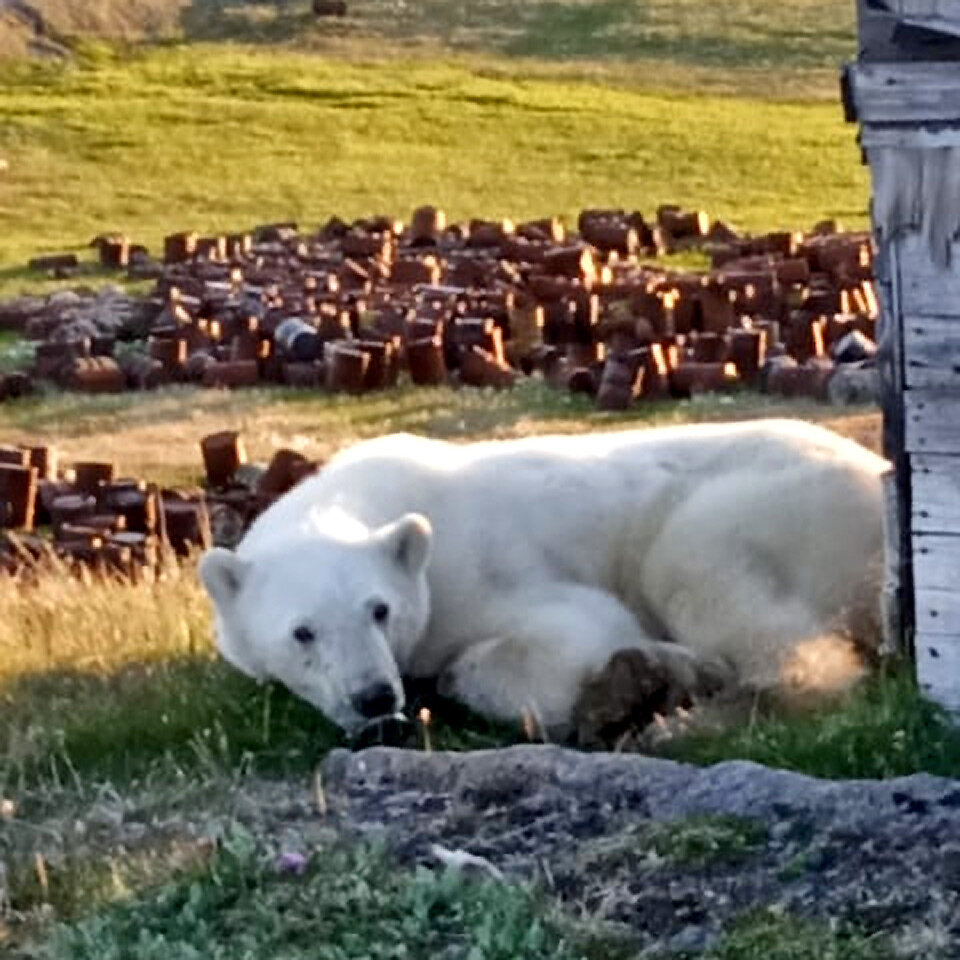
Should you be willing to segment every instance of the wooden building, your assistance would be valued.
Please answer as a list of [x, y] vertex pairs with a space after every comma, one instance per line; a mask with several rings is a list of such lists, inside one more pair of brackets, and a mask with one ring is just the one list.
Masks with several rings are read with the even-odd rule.
[[843, 87], [847, 118], [860, 124], [859, 139], [873, 180], [872, 217], [877, 247], [877, 278], [882, 308], [878, 338], [884, 422], [884, 452], [896, 467], [888, 492], [888, 625], [902, 647], [915, 651], [919, 684], [931, 697], [960, 713], [960, 242], [960, 0], [859, 0], [859, 56], [844, 72]]

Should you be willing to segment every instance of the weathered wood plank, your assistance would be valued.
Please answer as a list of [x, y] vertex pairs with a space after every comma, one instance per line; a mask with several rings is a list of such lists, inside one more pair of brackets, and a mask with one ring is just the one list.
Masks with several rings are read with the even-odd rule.
[[882, 626], [881, 653], [885, 656], [906, 652], [907, 646], [902, 624], [901, 545], [901, 521], [898, 502], [899, 492], [896, 471], [891, 468], [883, 476], [883, 494], [884, 512], [883, 517], [884, 555], [884, 576], [882, 592]]
[[917, 590], [956, 591], [960, 597], [960, 534], [916, 534], [913, 538], [914, 578]]
[[955, 3], [945, 3], [940, 0], [889, 0], [885, 5], [893, 11], [901, 21], [933, 30], [960, 36], [960, 11]]
[[923, 694], [954, 713], [960, 711], [960, 633], [938, 633], [931, 631], [917, 632], [916, 641], [916, 659], [918, 683]]
[[960, 533], [960, 457], [915, 455], [911, 457], [912, 529], [914, 534]]
[[930, 389], [955, 389], [960, 392], [960, 317], [916, 317], [903, 320], [905, 381], [907, 388]]
[[922, 633], [960, 631], [960, 588], [948, 590], [926, 589], [916, 586], [915, 591], [916, 631]]
[[866, 0], [858, 0], [858, 19], [859, 57], [861, 61], [887, 61], [897, 58], [893, 35], [896, 25], [896, 19], [887, 10], [878, 10], [873, 3], [868, 4]]
[[897, 569], [899, 609], [894, 615], [898, 620], [899, 642], [904, 650], [911, 652], [915, 622], [911, 527], [910, 523], [912, 498], [910, 463], [906, 441], [906, 414], [904, 402], [904, 349], [902, 319], [903, 286], [902, 241], [881, 244], [876, 259], [876, 269], [881, 306], [878, 322], [878, 364], [880, 372], [883, 419], [883, 452], [893, 466], [896, 486], [896, 517], [899, 528], [899, 542], [896, 559]]
[[899, 123], [960, 123], [960, 62], [919, 61], [860, 63], [850, 70], [850, 82], [857, 118], [862, 124]]
[[917, 126], [867, 124], [862, 127], [859, 137], [860, 145], [867, 150], [874, 148], [922, 149], [933, 149], [960, 146], [960, 127], [951, 126], [933, 129]]
[[960, 314], [960, 244], [954, 243], [951, 250], [951, 268], [945, 271], [933, 262], [926, 241], [918, 234], [910, 234], [900, 238], [897, 243], [901, 277], [900, 296], [900, 310], [903, 317], [913, 318], [926, 317], [944, 318]]
[[905, 413], [905, 442], [907, 453], [960, 454], [960, 393], [953, 391], [921, 390], [908, 390], [904, 392]]

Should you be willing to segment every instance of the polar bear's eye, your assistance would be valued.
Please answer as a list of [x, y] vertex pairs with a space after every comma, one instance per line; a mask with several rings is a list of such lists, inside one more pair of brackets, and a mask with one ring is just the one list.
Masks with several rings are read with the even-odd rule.
[[313, 642], [315, 639], [315, 633], [309, 626], [301, 625], [294, 629], [293, 634], [294, 639], [303, 644], [307, 644]]
[[372, 607], [372, 615], [375, 622], [381, 625], [385, 624], [389, 617], [389, 607], [386, 603], [378, 602]]

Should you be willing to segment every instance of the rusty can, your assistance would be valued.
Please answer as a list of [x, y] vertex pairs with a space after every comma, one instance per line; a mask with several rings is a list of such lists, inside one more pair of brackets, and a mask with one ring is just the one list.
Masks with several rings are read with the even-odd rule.
[[9, 446], [0, 446], [0, 465], [10, 466], [25, 467], [30, 466], [30, 454], [29, 449], [21, 447]]
[[116, 471], [115, 465], [109, 462], [81, 461], [74, 464], [75, 476], [75, 485], [79, 493], [91, 495], [98, 495], [102, 487], [113, 483]]
[[125, 268], [130, 264], [130, 239], [125, 236], [105, 236], [97, 239], [96, 245], [98, 250], [100, 265], [106, 269], [117, 270]]
[[56, 448], [49, 446], [33, 446], [28, 448], [29, 456], [29, 464], [37, 470], [38, 481], [52, 480], [57, 476], [58, 454]]
[[37, 490], [37, 473], [35, 468], [28, 466], [0, 465], [0, 527], [23, 530], [33, 529]]
[[265, 472], [260, 478], [257, 484], [257, 495], [281, 496], [307, 476], [315, 472], [318, 468], [317, 464], [296, 451], [288, 449], [279, 449], [272, 457]]
[[0, 400], [9, 399], [18, 399], [29, 395], [33, 389], [33, 381], [28, 373], [17, 371], [0, 376]]
[[657, 223], [671, 238], [678, 239], [703, 237], [709, 232], [710, 222], [708, 214], [703, 210], [691, 211], [685, 211], [677, 205], [664, 205], [657, 209]]
[[237, 431], [221, 431], [204, 437], [200, 442], [201, 451], [208, 485], [214, 488], [222, 488], [228, 486], [233, 476], [239, 467], [247, 462], [247, 456], [242, 438]]
[[616, 252], [618, 255], [627, 257], [637, 254], [640, 248], [640, 241], [637, 231], [627, 223], [599, 219], [585, 221], [580, 233], [583, 239], [604, 253]]
[[[280, 353], [291, 361], [303, 363], [316, 361], [323, 356], [323, 342], [318, 332], [315, 328], [298, 317], [290, 317], [282, 322], [276, 329], [274, 333], [274, 341]], [[337, 329], [342, 331], [342, 325], [338, 325]]]
[[646, 351], [638, 350], [630, 353], [613, 355], [609, 357], [604, 365], [597, 392], [596, 401], [598, 408], [609, 411], [626, 410], [641, 393], [644, 370], [643, 363]]
[[364, 340], [356, 342], [356, 347], [368, 356], [368, 362], [364, 377], [364, 390], [381, 390], [391, 385], [391, 377], [393, 369], [393, 358], [394, 346], [391, 341], [369, 340]]
[[761, 329], [733, 329], [728, 332], [729, 344], [728, 359], [734, 363], [742, 380], [747, 384], [754, 385], [758, 382], [760, 372], [766, 359], [766, 331]]
[[588, 245], [582, 244], [569, 245], [552, 248], [545, 253], [543, 259], [543, 267], [547, 274], [552, 276], [591, 282], [596, 277], [597, 269], [594, 253]]
[[688, 397], [704, 393], [724, 392], [734, 388], [740, 383], [735, 366], [731, 363], [718, 362], [712, 363], [686, 362], [670, 372], [670, 386], [672, 394], [677, 397]]
[[446, 382], [447, 374], [443, 353], [442, 339], [438, 336], [408, 341], [406, 349], [407, 363], [411, 378], [415, 385], [439, 385]]
[[723, 363], [727, 360], [728, 346], [725, 336], [714, 332], [701, 332], [691, 335], [693, 351], [693, 360], [697, 363], [705, 363], [710, 364]]
[[96, 497], [80, 494], [68, 494], [54, 498], [50, 507], [51, 521], [55, 535], [63, 523], [74, 524], [80, 524], [84, 518], [93, 514], [96, 509]]
[[436, 243], [439, 236], [446, 228], [446, 217], [444, 211], [430, 205], [426, 205], [415, 210], [411, 218], [410, 233], [410, 240], [413, 245], [423, 245]]
[[188, 358], [188, 340], [183, 337], [171, 337], [151, 336], [148, 341], [148, 353], [150, 357], [160, 362], [164, 371], [170, 375], [174, 375], [182, 369]]
[[501, 389], [512, 387], [518, 374], [501, 359], [478, 346], [472, 346], [462, 352], [460, 359], [459, 375], [462, 383], [478, 387], [490, 387]]
[[101, 489], [98, 499], [98, 510], [120, 515], [124, 521], [124, 530], [145, 535], [155, 531], [157, 522], [156, 499], [147, 489], [146, 485], [142, 480], [117, 480]]
[[192, 258], [196, 251], [198, 237], [196, 233], [190, 232], [182, 232], [164, 237], [164, 261], [168, 264], [184, 262]]
[[75, 390], [87, 393], [107, 393], [123, 391], [127, 385], [126, 376], [115, 359], [108, 357], [79, 358], [73, 361], [68, 374], [68, 383]]
[[342, 391], [360, 394], [365, 388], [366, 375], [370, 362], [370, 355], [346, 342], [335, 342], [327, 345], [324, 362], [325, 374], [325, 385], [327, 389], [336, 392]]
[[161, 498], [162, 529], [167, 542], [178, 555], [185, 555], [195, 548], [204, 548], [210, 545], [209, 525], [205, 504], [199, 500], [181, 498], [165, 493]]
[[193, 255], [198, 259], [209, 260], [220, 262], [227, 260], [227, 249], [228, 245], [226, 236], [214, 235], [216, 236], [199, 237], [196, 241]]

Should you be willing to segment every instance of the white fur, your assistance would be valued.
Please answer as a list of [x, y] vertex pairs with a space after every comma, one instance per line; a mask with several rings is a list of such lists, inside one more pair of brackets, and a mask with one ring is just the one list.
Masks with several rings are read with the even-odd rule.
[[[801, 421], [765, 421], [457, 445], [402, 434], [355, 445], [280, 500], [256, 521], [234, 555], [215, 549], [204, 558], [200, 572], [216, 604], [218, 643], [226, 659], [255, 677], [276, 677], [348, 730], [362, 723], [349, 698], [372, 683], [386, 681], [400, 695], [400, 676], [440, 677], [444, 689], [491, 717], [516, 718], [528, 711], [549, 729], [568, 726], [581, 685], [620, 648], [643, 647], [688, 681], [702, 663], [729, 668], [744, 683], [761, 687], [777, 684], [798, 643], [875, 623], [882, 552], [880, 476], [886, 463], [851, 441]], [[317, 638], [306, 646], [291, 637], [297, 624], [309, 625]], [[386, 625], [374, 624], [369, 611], [379, 602], [391, 607]], [[875, 645], [880, 638], [867, 627], [858, 640]]]

